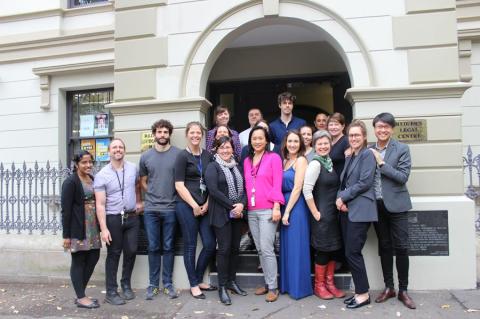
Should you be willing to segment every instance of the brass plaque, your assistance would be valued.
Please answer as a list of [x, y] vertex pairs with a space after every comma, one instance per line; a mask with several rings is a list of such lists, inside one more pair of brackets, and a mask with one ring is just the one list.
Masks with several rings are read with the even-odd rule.
[[405, 142], [418, 142], [427, 141], [427, 124], [425, 119], [414, 119], [410, 120], [400, 120], [396, 121], [396, 126], [394, 129], [394, 137], [399, 140]]
[[141, 152], [143, 152], [153, 147], [154, 141], [154, 137], [151, 132], [152, 131], [144, 131], [142, 132], [141, 133]]

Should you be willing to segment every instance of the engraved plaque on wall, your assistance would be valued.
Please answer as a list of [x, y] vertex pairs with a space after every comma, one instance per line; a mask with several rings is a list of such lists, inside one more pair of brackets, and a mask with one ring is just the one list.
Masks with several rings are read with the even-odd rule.
[[413, 119], [411, 120], [400, 120], [396, 121], [396, 126], [394, 129], [394, 137], [401, 141], [408, 143], [414, 142], [418, 142], [427, 141], [427, 123], [425, 119]]
[[408, 213], [409, 233], [409, 256], [449, 256], [449, 250], [448, 217], [448, 210], [439, 210], [437, 211], [411, 211]]

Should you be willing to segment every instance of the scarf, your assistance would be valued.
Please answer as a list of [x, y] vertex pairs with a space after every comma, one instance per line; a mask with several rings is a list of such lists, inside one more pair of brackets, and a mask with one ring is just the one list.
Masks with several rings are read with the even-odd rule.
[[326, 156], [320, 156], [316, 154], [315, 154], [313, 158], [313, 159], [318, 161], [319, 163], [320, 161], [321, 166], [327, 170], [328, 172], [332, 172], [333, 168], [333, 163], [331, 159], [328, 155]]
[[[228, 188], [228, 195], [229, 199], [233, 201], [234, 203], [238, 203], [243, 194], [243, 177], [238, 169], [236, 161], [232, 158], [230, 162], [223, 161], [217, 153], [214, 156], [215, 161], [218, 163], [224, 174], [227, 182]], [[235, 175], [235, 180], [232, 174], [232, 168]]]

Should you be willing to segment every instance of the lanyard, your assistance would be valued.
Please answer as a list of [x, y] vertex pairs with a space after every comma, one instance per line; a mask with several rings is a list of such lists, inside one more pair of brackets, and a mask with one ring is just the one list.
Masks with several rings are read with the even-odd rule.
[[197, 163], [197, 165], [196, 165], [200, 175], [200, 179], [202, 183], [203, 180], [203, 165], [201, 155], [202, 157], [202, 149], [200, 149], [200, 155], [198, 155], [198, 160], [197, 162], [197, 158], [190, 149], [188, 146], [187, 148], [186, 148], [189, 153], [192, 154], [193, 157]]
[[123, 203], [124, 195], [124, 191], [125, 173], [125, 166], [122, 171], [122, 182], [121, 184], [120, 179], [117, 171], [115, 170], [114, 170], [116, 175], [120, 190], [121, 190], [122, 201]]
[[261, 157], [259, 162], [256, 167], [256, 170], [255, 167], [253, 164], [253, 158], [252, 160], [251, 177], [252, 175], [253, 181], [253, 185], [252, 192], [255, 193], [256, 178], [258, 174], [265, 152], [264, 152]]

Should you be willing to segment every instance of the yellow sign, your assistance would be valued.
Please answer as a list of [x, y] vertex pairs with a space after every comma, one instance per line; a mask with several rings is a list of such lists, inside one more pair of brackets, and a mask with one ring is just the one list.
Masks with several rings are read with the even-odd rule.
[[143, 152], [153, 147], [154, 141], [154, 137], [151, 132], [152, 131], [143, 131], [145, 132], [141, 132], [141, 152]]
[[396, 126], [394, 130], [394, 137], [401, 141], [406, 142], [416, 142], [427, 141], [427, 124], [425, 119], [416, 119], [418, 120], [412, 119], [414, 120], [400, 120], [396, 121]]

